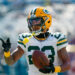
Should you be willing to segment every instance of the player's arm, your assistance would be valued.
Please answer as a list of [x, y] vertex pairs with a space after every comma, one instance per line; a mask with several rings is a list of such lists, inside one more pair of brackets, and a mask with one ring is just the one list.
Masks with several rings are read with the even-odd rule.
[[0, 39], [2, 42], [2, 46], [4, 49], [3, 48], [4, 52], [4, 57], [7, 64], [10, 65], [14, 64], [19, 58], [20, 60], [20, 58], [24, 53], [23, 49], [19, 46], [15, 49], [17, 50], [14, 50], [11, 54], [10, 51], [11, 45], [9, 37], [5, 43], [4, 41], [1, 37]]
[[59, 32], [57, 44], [57, 48], [58, 56], [62, 62], [62, 65], [60, 65], [61, 71], [58, 72], [63, 72], [69, 70], [70, 68], [70, 59], [66, 50], [66, 45], [67, 47], [68, 43], [66, 36], [64, 34], [60, 34]]
[[[18, 46], [16, 49], [17, 50], [15, 50], [10, 54], [8, 55], [10, 56], [8, 56], [4, 54], [5, 60], [5, 61], [8, 65], [12, 65], [13, 64], [18, 60], [19, 60], [24, 53], [24, 52], [21, 47]], [[11, 52], [9, 51], [4, 53], [8, 54], [8, 52]]]
[[46, 70], [44, 70], [40, 69], [39, 71], [43, 73], [52, 73], [56, 72], [56, 73], [60, 72], [64, 72], [70, 69], [70, 59], [67, 53], [66, 48], [66, 47], [63, 48], [58, 51], [58, 55], [61, 61], [62, 61], [62, 65], [54, 66], [51, 62], [50, 65], [51, 66], [43, 68]]
[[60, 65], [61, 69], [60, 73], [61, 72], [62, 72], [66, 71], [70, 69], [70, 59], [66, 50], [66, 47], [63, 48], [58, 51], [58, 55], [61, 61], [62, 61], [62, 65]]
[[17, 43], [18, 46], [14, 52], [10, 54], [9, 48], [10, 50], [10, 44], [11, 44], [9, 39], [8, 38], [6, 42], [7, 43], [3, 42], [4, 54], [5, 60], [8, 65], [12, 65], [13, 64], [19, 59], [20, 59], [20, 58], [24, 53], [24, 49], [25, 51], [26, 45], [25, 44], [30, 41], [29, 40], [33, 35], [34, 34], [29, 35], [31, 34], [27, 35], [29, 34], [20, 34], [18, 40], [18, 45]]

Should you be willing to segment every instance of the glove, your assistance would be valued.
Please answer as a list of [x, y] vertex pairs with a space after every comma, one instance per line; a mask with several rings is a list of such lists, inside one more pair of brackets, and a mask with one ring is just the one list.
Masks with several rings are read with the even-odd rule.
[[47, 73], [51, 73], [55, 72], [55, 70], [54, 65], [50, 63], [49, 67], [46, 67], [45, 65], [44, 69], [39, 69], [39, 71], [46, 74]]
[[6, 43], [5, 43], [3, 39], [0, 38], [0, 39], [2, 42], [2, 46], [4, 49], [3, 48], [4, 52], [8, 52], [11, 47], [10, 39], [8, 37]]
[[10, 39], [8, 37], [6, 42], [4, 42], [4, 41], [1, 37], [0, 39], [2, 42], [2, 46], [4, 49], [3, 48], [4, 52], [4, 56], [7, 57], [11, 56], [10, 55], [10, 51], [9, 50], [11, 47]]

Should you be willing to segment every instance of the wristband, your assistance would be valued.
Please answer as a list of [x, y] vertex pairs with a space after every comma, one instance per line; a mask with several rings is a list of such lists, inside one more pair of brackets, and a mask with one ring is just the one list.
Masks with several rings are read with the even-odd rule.
[[4, 52], [4, 56], [7, 57], [11, 56], [10, 55], [10, 51], [6, 52]]
[[56, 73], [61, 72], [61, 67], [59, 66], [55, 66], [55, 71]]

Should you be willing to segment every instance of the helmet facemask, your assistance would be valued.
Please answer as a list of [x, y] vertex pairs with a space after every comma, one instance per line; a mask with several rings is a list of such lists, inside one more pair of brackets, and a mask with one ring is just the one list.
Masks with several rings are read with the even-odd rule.
[[43, 18], [41, 17], [37, 17], [35, 18], [31, 18], [27, 20], [28, 22], [28, 26], [30, 31], [35, 33], [38, 34], [42, 33], [44, 29], [42, 28], [45, 27], [44, 23], [45, 23]]

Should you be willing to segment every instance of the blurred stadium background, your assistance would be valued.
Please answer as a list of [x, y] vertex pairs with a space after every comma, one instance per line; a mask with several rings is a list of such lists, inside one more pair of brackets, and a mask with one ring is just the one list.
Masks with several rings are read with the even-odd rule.
[[[69, 45], [67, 47], [67, 51], [68, 51], [71, 58], [71, 59], [75, 61], [75, 35], [74, 31], [75, 33], [75, 0], [0, 0], [0, 38], [2, 38], [6, 41], [7, 38], [9, 37], [11, 41], [12, 45], [11, 50], [11, 52], [16, 48], [17, 44], [18, 35], [21, 33], [27, 32], [29, 31], [27, 27], [27, 21], [26, 23], [28, 12], [35, 7], [42, 6], [46, 7], [51, 12], [53, 19], [52, 23], [52, 27], [50, 29], [51, 32], [61, 32], [65, 34], [65, 36], [66, 34], [68, 39]], [[7, 66], [4, 60], [2, 48], [2, 44], [0, 40], [0, 75], [28, 75], [28, 72], [27, 74], [28, 68], [27, 63], [25, 57], [24, 55], [16, 64], [15, 64], [9, 67], [8, 64]], [[74, 69], [74, 73], [69, 71], [69, 72], [59, 74], [62, 75], [75, 75], [75, 71]]]

